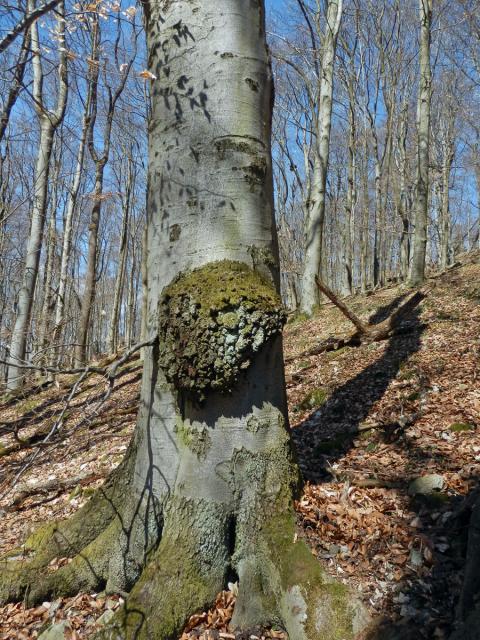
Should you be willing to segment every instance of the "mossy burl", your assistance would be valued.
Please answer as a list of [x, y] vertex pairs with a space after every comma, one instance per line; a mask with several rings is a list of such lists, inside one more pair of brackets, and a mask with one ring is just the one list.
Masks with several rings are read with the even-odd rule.
[[280, 298], [273, 285], [246, 264], [226, 260], [210, 263], [192, 271], [180, 273], [163, 291], [159, 306], [159, 363], [167, 379], [178, 390], [191, 395], [195, 401], [203, 401], [209, 391], [230, 392], [242, 372], [249, 367], [254, 356], [270, 338], [281, 332], [286, 320], [286, 314]]

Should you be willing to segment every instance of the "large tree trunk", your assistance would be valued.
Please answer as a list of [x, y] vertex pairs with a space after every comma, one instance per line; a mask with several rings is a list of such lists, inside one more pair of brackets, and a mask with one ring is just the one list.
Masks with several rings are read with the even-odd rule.
[[320, 274], [322, 263], [323, 232], [325, 213], [327, 176], [329, 154], [333, 96], [333, 77], [335, 53], [338, 33], [343, 9], [342, 0], [329, 0], [324, 38], [320, 88], [319, 107], [317, 122], [315, 158], [305, 236], [305, 254], [302, 281], [301, 304], [301, 311], [308, 314], [312, 313], [319, 300], [318, 288], [314, 279]]
[[431, 76], [430, 53], [432, 9], [432, 0], [419, 0], [420, 20], [421, 24], [420, 45], [420, 77], [417, 112], [417, 174], [415, 212], [415, 227], [413, 239], [413, 253], [409, 281], [412, 286], [417, 286], [423, 283], [425, 276], [428, 217], [429, 173], [430, 114], [431, 96]]
[[[366, 620], [344, 585], [329, 581], [302, 540], [296, 541], [292, 499], [298, 486], [298, 469], [292, 458], [288, 428], [281, 336], [284, 314], [278, 294], [278, 257], [273, 210], [270, 128], [272, 81], [266, 45], [263, 3], [226, 0], [179, 1], [147, 4], [147, 33], [151, 72], [158, 78], [153, 84], [153, 110], [150, 130], [148, 198], [148, 331], [159, 340], [146, 350], [137, 433], [123, 464], [83, 510], [52, 533], [52, 527], [26, 545], [38, 550], [26, 568], [2, 572], [0, 598], [22, 597], [36, 570], [27, 598], [35, 602], [55, 592], [72, 593], [80, 589], [130, 589], [147, 563], [122, 609], [105, 632], [105, 637], [174, 640], [190, 614], [211, 603], [229, 578], [239, 578], [239, 592], [232, 625], [244, 629], [275, 622], [284, 626], [293, 640], [352, 638]], [[73, 556], [73, 561], [55, 573], [39, 573], [41, 567], [60, 554]]]

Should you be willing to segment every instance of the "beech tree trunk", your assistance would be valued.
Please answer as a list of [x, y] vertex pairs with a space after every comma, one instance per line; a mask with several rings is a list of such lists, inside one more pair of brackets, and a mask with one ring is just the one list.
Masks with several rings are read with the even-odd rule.
[[417, 112], [417, 129], [418, 133], [417, 152], [417, 172], [415, 214], [415, 228], [413, 238], [413, 251], [409, 281], [412, 286], [417, 286], [423, 283], [425, 276], [428, 218], [429, 170], [431, 83], [430, 49], [432, 9], [432, 0], [419, 0], [420, 21], [421, 25], [420, 42], [420, 79]]
[[74, 216], [77, 204], [81, 181], [84, 162], [85, 151], [87, 139], [88, 117], [90, 107], [91, 91], [91, 82], [89, 82], [84, 110], [82, 125], [74, 172], [63, 223], [63, 236], [60, 269], [58, 289], [55, 306], [55, 317], [52, 342], [54, 347], [51, 364], [57, 363], [60, 356], [60, 347], [59, 343], [65, 320], [65, 310], [67, 289], [68, 271], [71, 259], [72, 240]]
[[[365, 613], [344, 586], [329, 580], [303, 541], [296, 539], [293, 506], [299, 475], [292, 456], [288, 426], [281, 335], [285, 315], [279, 298], [278, 252], [275, 232], [270, 138], [272, 95], [272, 79], [266, 44], [263, 2], [232, 0], [169, 0], [145, 4], [150, 71], [157, 78], [152, 85], [152, 116], [149, 141], [148, 220], [148, 298], [147, 331], [156, 341], [146, 349], [137, 431], [124, 462], [85, 507], [69, 521], [50, 526], [26, 542], [36, 552], [26, 567], [0, 572], [0, 601], [15, 597], [38, 602], [53, 593], [73, 593], [81, 589], [131, 590], [125, 605], [103, 632], [105, 638], [174, 640], [190, 615], [210, 604], [229, 579], [239, 579], [239, 590], [232, 625], [245, 631], [259, 624], [282, 624], [294, 640], [352, 638], [365, 624]], [[55, 573], [41, 570], [52, 557], [73, 556], [73, 560]]]
[[[441, 243], [440, 252], [440, 266], [443, 271], [449, 266], [451, 255], [451, 237], [450, 191], [450, 179], [451, 169], [454, 158], [455, 149], [454, 130], [454, 109], [447, 117], [448, 121], [445, 127], [442, 144], [442, 157], [441, 188], [441, 213], [440, 220], [441, 228], [440, 239]], [[470, 229], [470, 223], [467, 228]]]
[[355, 210], [357, 198], [356, 179], [356, 143], [357, 145], [356, 126], [355, 99], [353, 77], [350, 77], [347, 84], [349, 99], [349, 136], [348, 159], [348, 181], [346, 199], [346, 217], [344, 231], [342, 265], [342, 293], [347, 296], [352, 294], [353, 290], [353, 263], [354, 249], [355, 227]]
[[[58, 70], [59, 82], [57, 103], [54, 111], [50, 111], [46, 105], [43, 87], [43, 73], [40, 55], [40, 46], [36, 22], [31, 26], [31, 43], [33, 54], [33, 97], [40, 124], [40, 139], [35, 168], [33, 203], [23, 278], [18, 297], [16, 320], [11, 338], [7, 387], [12, 391], [21, 387], [23, 379], [23, 370], [16, 365], [24, 363], [25, 358], [33, 301], [37, 279], [46, 217], [49, 173], [54, 134], [64, 116], [68, 93], [67, 74], [67, 60], [65, 44], [65, 22], [62, 18], [65, 6], [60, 2], [58, 10], [60, 18], [58, 25], [59, 57], [60, 62]], [[34, 6], [31, 2], [29, 6], [32, 11]]]
[[341, 20], [343, 7], [342, 0], [329, 0], [323, 46], [319, 104], [315, 147], [315, 158], [305, 233], [305, 253], [302, 279], [301, 308], [302, 313], [311, 314], [319, 301], [319, 293], [314, 278], [320, 274], [322, 263], [323, 232], [325, 213], [327, 177], [332, 114], [334, 61], [338, 34]]
[[400, 117], [400, 123], [398, 141], [399, 160], [400, 190], [397, 206], [397, 211], [401, 221], [400, 250], [400, 279], [405, 280], [408, 276], [410, 257], [410, 219], [409, 215], [410, 207], [410, 200], [407, 185], [407, 145], [408, 123], [408, 102], [406, 99], [402, 105]]
[[129, 218], [131, 203], [133, 176], [132, 160], [130, 158], [128, 166], [128, 172], [122, 206], [122, 217], [120, 241], [118, 267], [115, 281], [114, 294], [110, 324], [107, 340], [107, 344], [109, 353], [116, 353], [118, 346], [118, 337], [119, 329], [120, 309], [125, 281], [125, 275], [128, 247], [128, 236]]
[[77, 335], [77, 343], [75, 349], [75, 366], [79, 367], [85, 364], [87, 357], [87, 347], [88, 335], [90, 327], [90, 320], [95, 294], [98, 242], [98, 238], [102, 201], [104, 171], [106, 163], [106, 159], [102, 158], [94, 164], [96, 165], [94, 190], [92, 196], [93, 202], [88, 231], [88, 253], [84, 289], [82, 299], [80, 316]]
[[369, 195], [368, 165], [369, 151], [366, 126], [364, 129], [364, 157], [362, 169], [362, 204], [360, 254], [360, 280], [361, 292], [365, 293], [368, 288], [369, 239], [370, 200]]

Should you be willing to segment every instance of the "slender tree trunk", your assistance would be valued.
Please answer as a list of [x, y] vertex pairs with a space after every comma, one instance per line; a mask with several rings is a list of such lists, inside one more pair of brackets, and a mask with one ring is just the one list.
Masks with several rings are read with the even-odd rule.
[[409, 265], [410, 261], [410, 238], [409, 197], [407, 186], [407, 146], [408, 124], [408, 102], [404, 101], [401, 111], [400, 120], [400, 129], [398, 141], [399, 157], [400, 192], [397, 207], [397, 211], [401, 221], [400, 250], [400, 276], [401, 280], [405, 280], [408, 276]]
[[304, 266], [302, 280], [301, 311], [308, 314], [312, 313], [319, 300], [318, 288], [315, 282], [315, 277], [320, 274], [322, 262], [323, 233], [326, 199], [326, 191], [332, 112], [333, 82], [334, 63], [337, 39], [343, 9], [342, 0], [329, 0], [324, 38], [320, 89], [319, 108], [317, 119], [315, 158], [308, 215], [306, 221]]
[[381, 278], [381, 263], [380, 259], [381, 237], [381, 227], [383, 222], [382, 201], [381, 164], [379, 156], [378, 140], [375, 132], [373, 136], [374, 144], [375, 170], [375, 205], [374, 228], [373, 266], [373, 286], [382, 285]]
[[[140, 341], [143, 342], [147, 339], [148, 331], [148, 253], [148, 225], [145, 224], [142, 241], [141, 266], [142, 299], [141, 314], [141, 318]], [[144, 359], [145, 355], [145, 348], [142, 348], [141, 353], [141, 358]]]
[[[7, 386], [9, 390], [16, 390], [22, 385], [23, 371], [17, 365], [25, 360], [34, 294], [38, 273], [46, 214], [50, 163], [54, 134], [64, 116], [68, 93], [66, 60], [64, 36], [65, 30], [64, 21], [59, 21], [59, 46], [60, 54], [58, 98], [55, 113], [46, 110], [43, 101], [43, 74], [40, 58], [40, 47], [36, 22], [31, 28], [31, 38], [33, 54], [33, 93], [38, 116], [40, 121], [40, 139], [35, 169], [33, 203], [29, 236], [27, 244], [24, 273], [21, 287], [18, 297], [16, 318], [10, 345], [9, 365]], [[62, 17], [64, 10], [64, 4], [60, 3], [58, 9]]]
[[23, 370], [14, 365], [24, 363], [36, 282], [37, 279], [46, 213], [49, 166], [53, 142], [53, 136], [54, 132], [50, 122], [43, 120], [41, 127], [40, 140], [35, 172], [34, 200], [31, 219], [30, 232], [26, 252], [24, 276], [18, 298], [16, 318], [10, 345], [10, 362], [8, 376], [8, 390], [18, 389], [22, 384]]
[[95, 299], [98, 241], [102, 204], [103, 186], [105, 167], [109, 159], [112, 127], [116, 106], [124, 87], [133, 62], [133, 57], [120, 72], [120, 79], [115, 90], [108, 84], [107, 76], [102, 76], [106, 86], [108, 99], [102, 138], [103, 147], [101, 152], [97, 151], [96, 145], [98, 141], [95, 133], [98, 107], [98, 90], [100, 71], [99, 54], [101, 47], [101, 30], [98, 15], [94, 13], [94, 21], [92, 25], [92, 59], [97, 62], [92, 66], [91, 85], [90, 110], [87, 120], [88, 124], [87, 135], [89, 151], [95, 166], [95, 184], [93, 194], [93, 203], [89, 228], [88, 251], [87, 265], [75, 351], [75, 363], [77, 367], [84, 365], [87, 358], [88, 338], [93, 304]]
[[[40, 322], [39, 338], [40, 358], [36, 362], [44, 362], [48, 361], [48, 350], [52, 313], [54, 309], [53, 298], [54, 300], [53, 285], [55, 256], [56, 252], [56, 217], [57, 199], [55, 186], [52, 195], [52, 203], [47, 238], [47, 253], [45, 269], [44, 290], [44, 294]], [[58, 171], [56, 171], [56, 176], [58, 180]]]
[[355, 224], [355, 209], [357, 196], [356, 189], [356, 126], [354, 89], [352, 79], [349, 83], [349, 131], [347, 192], [346, 203], [346, 215], [344, 235], [344, 248], [342, 277], [342, 291], [344, 295], [351, 295], [353, 288], [353, 255]]
[[133, 181], [131, 162], [130, 159], [124, 197], [120, 243], [118, 267], [116, 276], [111, 318], [107, 340], [107, 346], [109, 353], [115, 353], [118, 345], [118, 338], [120, 311], [124, 287], [126, 265], [128, 249], [128, 235], [129, 219]]
[[137, 274], [137, 258], [135, 246], [132, 246], [132, 250], [131, 265], [127, 299], [126, 321], [125, 336], [126, 347], [130, 348], [134, 342], [137, 313], [137, 287], [138, 283]]
[[477, 247], [480, 251], [480, 162], [478, 162], [478, 155], [477, 157], [477, 163], [475, 169], [476, 182], [477, 196], [477, 207], [478, 211], [477, 220], [477, 231], [478, 235], [477, 242]]
[[[236, 0], [168, 1], [147, 3], [147, 37], [151, 73], [155, 75], [149, 148], [148, 215], [148, 331], [159, 339], [147, 348], [136, 437], [123, 464], [90, 502], [67, 523], [51, 527], [29, 567], [11, 580], [13, 570], [0, 572], [0, 599], [22, 597], [40, 560], [48, 569], [38, 573], [26, 599], [40, 602], [47, 594], [96, 588], [106, 583], [106, 590], [130, 590], [125, 604], [102, 634], [106, 638], [171, 640], [179, 636], [188, 616], [213, 602], [230, 577], [238, 578], [239, 588], [232, 624], [244, 632], [262, 624], [280, 623], [294, 640], [351, 640], [366, 623], [364, 612], [343, 584], [330, 581], [303, 541], [296, 538], [292, 499], [298, 487], [298, 470], [292, 456], [288, 429], [281, 332], [285, 317], [278, 293], [279, 281], [270, 142], [272, 79], [266, 43], [264, 3], [240, 3]], [[48, 571], [49, 558], [70, 555], [79, 553], [55, 573]]]
[[6, 99], [3, 104], [3, 109], [0, 115], [0, 143], [3, 141], [10, 118], [11, 113], [13, 109], [22, 88], [26, 68], [30, 52], [31, 35], [28, 29], [24, 34], [13, 77], [11, 86]]
[[360, 269], [361, 283], [361, 290], [363, 294], [368, 290], [368, 274], [369, 244], [369, 192], [368, 169], [368, 142], [367, 133], [365, 127], [364, 138], [364, 162], [362, 178], [363, 187], [362, 190], [362, 202], [361, 239]]
[[449, 144], [444, 150], [444, 154], [442, 166], [441, 189], [441, 232], [440, 236], [441, 240], [440, 263], [441, 270], [445, 270], [449, 264], [450, 256], [450, 241], [451, 231], [450, 208], [450, 177], [451, 167], [453, 160], [453, 152]]
[[95, 295], [99, 226], [100, 222], [105, 162], [97, 162], [96, 167], [94, 191], [92, 195], [93, 201], [89, 227], [87, 263], [84, 281], [84, 288], [82, 299], [81, 310], [77, 334], [77, 343], [75, 347], [75, 366], [79, 367], [85, 364], [87, 357], [88, 334], [90, 327], [90, 319]]
[[55, 312], [55, 317], [52, 342], [55, 348], [52, 352], [53, 359], [51, 363], [58, 362], [60, 355], [60, 348], [59, 344], [62, 334], [65, 317], [65, 312], [67, 289], [68, 271], [71, 259], [73, 227], [74, 218], [82, 176], [87, 136], [88, 120], [87, 122], [90, 99], [90, 89], [89, 87], [82, 124], [80, 138], [73, 178], [69, 194], [63, 225], [63, 236], [58, 291], [56, 299]]
[[413, 253], [409, 281], [412, 286], [417, 286], [423, 283], [425, 276], [428, 217], [429, 165], [430, 122], [431, 86], [430, 43], [431, 37], [432, 0], [419, 0], [421, 30], [420, 41], [420, 78], [417, 117], [418, 146], [417, 151], [417, 174], [415, 212], [415, 227], [413, 239]]

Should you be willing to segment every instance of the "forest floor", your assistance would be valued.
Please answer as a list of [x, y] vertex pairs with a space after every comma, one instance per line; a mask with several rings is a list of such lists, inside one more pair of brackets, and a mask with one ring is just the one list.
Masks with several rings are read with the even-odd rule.
[[[299, 535], [303, 536], [328, 573], [353, 586], [375, 617], [396, 622], [404, 640], [410, 637], [443, 640], [451, 630], [462, 573], [466, 528], [461, 512], [467, 496], [477, 484], [480, 473], [480, 256], [470, 254], [461, 265], [426, 281], [424, 299], [409, 313], [407, 330], [387, 340], [313, 355], [306, 353], [326, 339], [352, 335], [353, 327], [330, 302], [311, 319], [292, 318], [284, 333], [290, 420], [306, 485], [297, 505]], [[61, 430], [51, 436], [48, 446], [41, 443], [65, 406], [73, 378], [65, 376], [49, 388], [35, 387], [16, 401], [0, 401], [0, 554], [18, 545], [40, 522], [69, 516], [84, 503], [123, 456], [134, 429], [142, 364], [134, 360], [125, 365], [110, 397], [101, 403], [109, 383], [99, 375], [90, 375], [69, 403]], [[37, 638], [48, 625], [66, 620], [65, 637], [71, 640], [88, 637], [104, 619], [121, 604], [122, 598], [99, 593], [55, 600], [30, 609], [19, 603], [0, 607], [0, 640]], [[235, 599], [235, 585], [221, 594], [212, 610], [193, 617], [181, 639], [235, 639], [228, 627]], [[400, 285], [345, 300], [364, 321], [379, 323], [398, 307], [409, 291]], [[281, 631], [260, 631], [251, 638], [283, 638]], [[52, 563], [60, 565], [66, 560], [60, 558]]]

